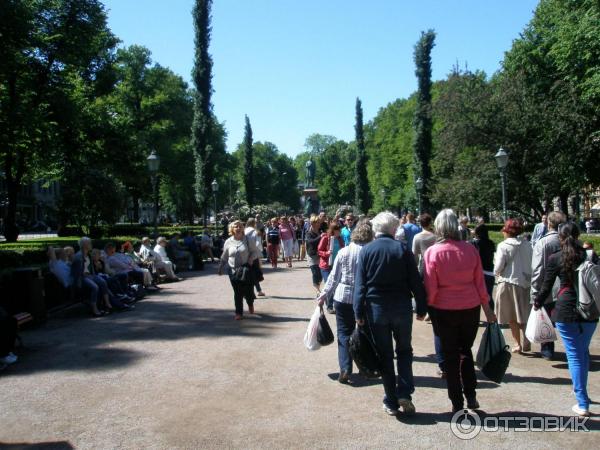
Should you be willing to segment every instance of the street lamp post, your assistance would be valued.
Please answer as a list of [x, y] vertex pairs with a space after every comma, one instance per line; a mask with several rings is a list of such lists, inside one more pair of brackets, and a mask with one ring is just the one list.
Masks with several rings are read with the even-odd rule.
[[215, 238], [217, 234], [217, 197], [218, 189], [219, 187], [217, 182], [215, 178], [211, 184], [213, 194], [214, 202], [214, 210], [215, 230]]
[[382, 188], [380, 192], [382, 196], [383, 206], [384, 211], [386, 208], [387, 193], [385, 188]]
[[151, 175], [151, 179], [153, 187], [154, 207], [153, 228], [154, 238], [157, 238], [158, 235], [157, 230], [158, 206], [158, 172], [160, 165], [160, 158], [153, 149], [151, 153], [147, 158], [147, 163], [148, 169]]
[[502, 197], [503, 219], [505, 222], [507, 219], [506, 196], [506, 169], [508, 162], [509, 157], [506, 151], [501, 147], [498, 151], [494, 157], [501, 176]]
[[416, 192], [417, 190], [418, 202], [418, 214], [421, 215], [422, 211], [422, 192], [424, 184], [422, 177], [418, 177], [415, 182]]

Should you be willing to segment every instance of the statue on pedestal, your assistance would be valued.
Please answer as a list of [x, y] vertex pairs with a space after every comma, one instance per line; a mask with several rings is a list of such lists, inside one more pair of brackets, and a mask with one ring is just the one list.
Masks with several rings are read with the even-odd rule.
[[307, 162], [305, 168], [306, 166], [306, 180], [305, 178], [306, 184], [305, 188], [312, 188], [315, 186], [314, 182], [315, 184], [316, 163], [312, 160], [312, 154], [310, 158]]

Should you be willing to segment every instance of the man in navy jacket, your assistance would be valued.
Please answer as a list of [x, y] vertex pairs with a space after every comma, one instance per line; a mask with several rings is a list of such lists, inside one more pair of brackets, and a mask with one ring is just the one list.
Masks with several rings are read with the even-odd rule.
[[[399, 224], [398, 220], [391, 212], [384, 212], [377, 215], [372, 221], [373, 230], [377, 239], [363, 248], [358, 258], [354, 299], [354, 311], [357, 324], [362, 327], [366, 320], [373, 333], [375, 344], [382, 359], [382, 375], [385, 393], [383, 404], [384, 411], [391, 415], [397, 415], [399, 405], [406, 414], [414, 414], [415, 410], [411, 396], [414, 391], [412, 364], [413, 354], [411, 345], [413, 314], [412, 297], [416, 303], [417, 320], [423, 320], [427, 311], [425, 291], [412, 252], [404, 249], [401, 243], [393, 239]], [[394, 340], [396, 349], [398, 377], [396, 378], [394, 367]]]

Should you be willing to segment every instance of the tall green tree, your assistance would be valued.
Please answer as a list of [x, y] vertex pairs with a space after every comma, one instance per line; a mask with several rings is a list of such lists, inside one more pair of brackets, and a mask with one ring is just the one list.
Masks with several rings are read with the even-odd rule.
[[254, 183], [253, 145], [253, 141], [252, 130], [249, 118], [246, 114], [245, 119], [245, 131], [243, 144], [244, 150], [244, 178], [243, 176], [247, 203], [251, 208], [254, 204], [255, 188]]
[[16, 213], [20, 188], [27, 182], [42, 178], [57, 178], [67, 170], [63, 156], [81, 153], [85, 137], [70, 119], [79, 117], [79, 108], [87, 104], [84, 98], [93, 98], [111, 85], [110, 75], [117, 38], [108, 30], [105, 9], [98, 0], [56, 0], [52, 1], [20, 0], [6, 0], [1, 3], [0, 16], [0, 35], [3, 41], [0, 50], [0, 156], [7, 193], [7, 208], [5, 218], [5, 236], [10, 241], [17, 240]]
[[414, 150], [416, 166], [416, 176], [423, 180], [423, 186], [421, 196], [422, 208], [425, 212], [430, 209], [430, 202], [429, 197], [431, 173], [430, 162], [432, 151], [432, 132], [433, 126], [431, 108], [431, 88], [432, 84], [431, 75], [431, 51], [434, 45], [435, 37], [435, 33], [432, 29], [426, 32], [422, 32], [421, 36], [414, 49], [414, 60], [416, 67], [415, 73], [418, 81], [417, 100], [414, 123], [415, 133], [414, 144]]
[[195, 153], [195, 164], [196, 178], [194, 187], [198, 205], [206, 211], [207, 203], [210, 198], [211, 184], [214, 173], [213, 156], [211, 141], [212, 132], [211, 128], [213, 120], [211, 96], [212, 96], [212, 68], [213, 62], [209, 50], [211, 30], [211, 10], [212, 0], [196, 0], [192, 14], [193, 18], [195, 34], [195, 56], [192, 76], [195, 89], [193, 94], [194, 104], [194, 114], [192, 126], [192, 147]]
[[367, 213], [370, 207], [370, 200], [367, 167], [367, 156], [365, 146], [363, 123], [363, 115], [362, 104], [359, 98], [357, 98], [355, 108], [356, 115], [355, 120], [356, 159], [355, 168], [355, 204], [359, 212]]

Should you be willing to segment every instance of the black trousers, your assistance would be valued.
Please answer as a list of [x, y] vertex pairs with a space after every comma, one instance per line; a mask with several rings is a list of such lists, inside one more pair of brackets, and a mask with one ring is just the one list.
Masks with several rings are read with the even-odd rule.
[[0, 357], [8, 356], [6, 355], [13, 350], [15, 342], [17, 335], [17, 322], [15, 318], [11, 316], [6, 316], [0, 320]]
[[230, 280], [234, 293], [234, 298], [235, 310], [236, 314], [243, 315], [243, 301], [245, 297], [248, 306], [253, 305], [254, 301], [256, 297], [254, 293], [254, 283], [242, 282], [234, 280], [230, 274]]
[[476, 397], [476, 387], [477, 383], [472, 352], [471, 349], [477, 334], [479, 323], [481, 306], [464, 310], [446, 310], [436, 309], [432, 319], [434, 329], [441, 342], [441, 348], [444, 359], [444, 366], [446, 373], [448, 396], [455, 408], [462, 408], [464, 404], [464, 398], [472, 399]]

